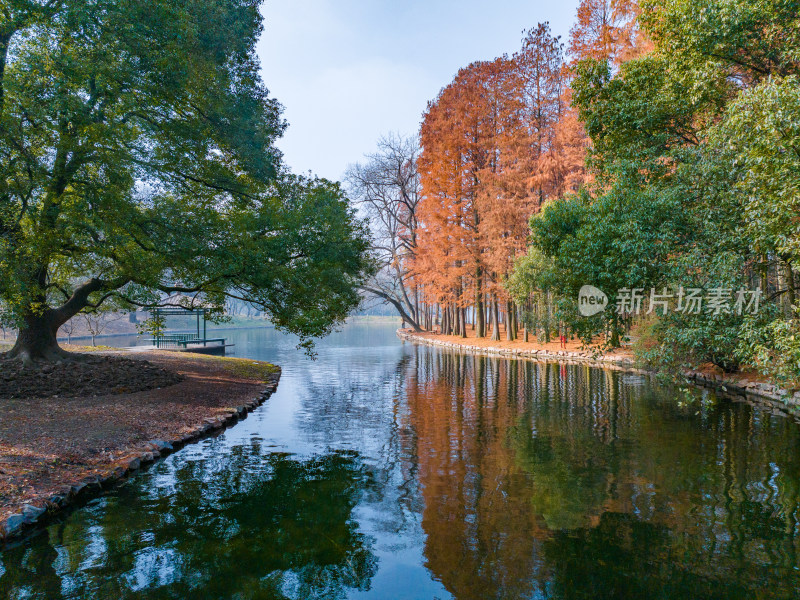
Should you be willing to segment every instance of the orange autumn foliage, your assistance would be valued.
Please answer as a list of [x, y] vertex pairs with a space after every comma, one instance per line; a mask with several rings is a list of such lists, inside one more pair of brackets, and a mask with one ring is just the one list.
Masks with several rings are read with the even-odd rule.
[[419, 219], [422, 225], [419, 235], [419, 253], [416, 270], [420, 279], [438, 301], [467, 303], [463, 292], [466, 283], [477, 270], [485, 266], [483, 237], [486, 206], [493, 195], [506, 196], [506, 183], [498, 175], [506, 170], [514, 149], [515, 119], [519, 110], [513, 92], [514, 71], [512, 62], [504, 57], [491, 62], [477, 62], [459, 71], [453, 83], [442, 90], [437, 99], [429, 104], [421, 130], [422, 151], [419, 160], [419, 169], [424, 197], [419, 208]]
[[526, 33], [522, 49], [511, 58], [504, 56], [492, 61], [474, 63], [462, 70], [428, 107], [422, 123], [419, 168], [423, 197], [419, 207], [420, 228], [415, 274], [428, 292], [428, 302], [455, 303], [461, 307], [480, 302], [482, 293], [506, 299], [502, 284], [515, 259], [526, 250], [529, 217], [547, 200], [576, 189], [584, 178], [585, 138], [576, 115], [568, 106], [563, 46], [545, 23]]
[[637, 18], [640, 13], [640, 8], [636, 0], [582, 0], [577, 11], [577, 22], [570, 32], [569, 54], [574, 62], [588, 58], [609, 62], [612, 67], [617, 67], [624, 62], [648, 52], [652, 49], [652, 44], [638, 25]]
[[478, 337], [485, 335], [483, 325], [487, 318], [496, 337], [501, 314], [512, 331], [509, 340], [515, 336], [517, 311], [503, 286], [517, 258], [526, 252], [529, 220], [546, 202], [575, 192], [590, 179], [585, 164], [590, 144], [576, 110], [571, 107], [570, 79], [574, 76], [574, 64], [583, 59], [605, 60], [613, 71], [623, 62], [650, 51], [652, 45], [637, 25], [640, 9], [636, 0], [581, 0], [576, 24], [570, 33], [568, 64], [560, 38], [553, 36], [546, 22], [525, 33], [520, 50], [510, 57], [503, 56], [492, 61], [480, 61], [463, 68], [427, 107], [420, 131], [421, 150], [418, 162], [422, 198], [418, 206], [418, 243], [412, 274], [423, 291], [422, 303], [442, 309], [443, 328], [463, 336], [466, 319], [464, 308], [471, 307]]

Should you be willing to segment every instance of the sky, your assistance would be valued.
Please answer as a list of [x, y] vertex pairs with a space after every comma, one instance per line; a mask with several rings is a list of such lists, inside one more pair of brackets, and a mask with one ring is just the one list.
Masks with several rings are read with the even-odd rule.
[[519, 49], [523, 32], [546, 20], [565, 43], [577, 10], [578, 0], [325, 0], [266, 0], [262, 9], [265, 29], [257, 49], [262, 65], [262, 76], [272, 96], [282, 103], [289, 128], [278, 144], [288, 165], [295, 173], [311, 173], [339, 181], [349, 164], [363, 160], [364, 155], [373, 151], [379, 138], [387, 133], [416, 134], [425, 108], [444, 86], [451, 82], [458, 70], [476, 60], [488, 60]]

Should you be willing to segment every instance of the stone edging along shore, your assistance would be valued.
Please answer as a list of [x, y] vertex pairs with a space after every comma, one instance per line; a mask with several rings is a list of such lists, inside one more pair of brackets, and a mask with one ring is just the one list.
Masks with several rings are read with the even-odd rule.
[[[635, 363], [631, 358], [616, 356], [595, 356], [589, 352], [531, 350], [496, 347], [485, 347], [451, 342], [419, 336], [399, 328], [396, 333], [400, 339], [413, 343], [447, 348], [453, 350], [467, 351], [471, 353], [510, 358], [524, 358], [545, 361], [555, 361], [571, 364], [585, 364], [597, 367], [644, 374], [650, 372], [636, 367]], [[789, 395], [787, 391], [768, 383], [734, 379], [714, 374], [709, 375], [696, 371], [690, 371], [684, 374], [689, 381], [699, 386], [713, 389], [729, 396], [742, 396], [749, 399], [755, 399], [761, 402], [766, 401], [775, 408], [800, 408], [800, 392]]]
[[278, 372], [267, 376], [266, 387], [259, 397], [253, 399], [223, 415], [205, 419], [203, 424], [198, 426], [184, 434], [169, 440], [152, 440], [141, 455], [128, 459], [124, 466], [118, 466], [102, 475], [87, 477], [70, 485], [64, 485], [57, 495], [50, 496], [44, 506], [25, 505], [20, 513], [12, 515], [0, 523], [0, 545], [18, 538], [44, 525], [55, 517], [73, 508], [77, 507], [153, 463], [157, 460], [175, 452], [185, 446], [220, 432], [246, 418], [248, 414], [263, 404], [276, 390], [282, 373]]

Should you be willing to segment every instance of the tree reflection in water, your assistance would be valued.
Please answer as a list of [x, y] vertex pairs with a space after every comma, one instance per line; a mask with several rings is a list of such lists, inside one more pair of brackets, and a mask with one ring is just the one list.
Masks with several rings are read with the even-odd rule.
[[693, 403], [681, 406], [676, 399], [678, 391], [659, 386], [650, 378], [583, 367], [475, 357], [419, 348], [415, 369], [409, 371], [406, 389], [408, 426], [414, 433], [420, 483], [425, 505], [422, 524], [427, 536], [425, 550], [427, 565], [455, 598], [793, 598], [800, 584], [798, 485], [800, 478], [800, 439], [796, 422], [742, 403]]
[[221, 457], [175, 463], [159, 464], [147, 492], [133, 484], [73, 515], [65, 524], [52, 526], [30, 544], [4, 553], [0, 590], [4, 598], [199, 598], [344, 598], [348, 588], [367, 589], [376, 568], [369, 538], [358, 532], [351, 513], [371, 477], [354, 452], [340, 452], [301, 461], [285, 454], [262, 455], [257, 443], [249, 447], [237, 446]]
[[[185, 449], [27, 543], [0, 553], [0, 598], [148, 598], [250, 598], [503, 599], [794, 599], [800, 586], [800, 428], [795, 421], [743, 403], [699, 402], [648, 377], [592, 368], [470, 356], [396, 343], [392, 327], [380, 335], [352, 327], [313, 364], [301, 361], [297, 352], [262, 357], [286, 365], [279, 392], [263, 409], [219, 439]], [[697, 390], [692, 396], [713, 398]], [[273, 453], [276, 448], [298, 454]]]

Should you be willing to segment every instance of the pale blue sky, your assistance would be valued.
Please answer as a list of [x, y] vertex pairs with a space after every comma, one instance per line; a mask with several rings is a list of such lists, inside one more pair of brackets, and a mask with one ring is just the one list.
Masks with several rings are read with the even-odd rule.
[[285, 107], [284, 115], [291, 125], [279, 144], [293, 172], [311, 172], [332, 179], [340, 179], [347, 165], [373, 150], [379, 135], [394, 131], [405, 134], [417, 132], [426, 103], [451, 81], [459, 68], [475, 60], [489, 59], [518, 50], [523, 30], [535, 27], [538, 22], [550, 21], [551, 29], [565, 40], [576, 15], [578, 0], [547, 2], [540, 0], [409, 0], [402, 2], [386, 0], [266, 0], [264, 7], [265, 31], [258, 48], [265, 81], [271, 92]]

